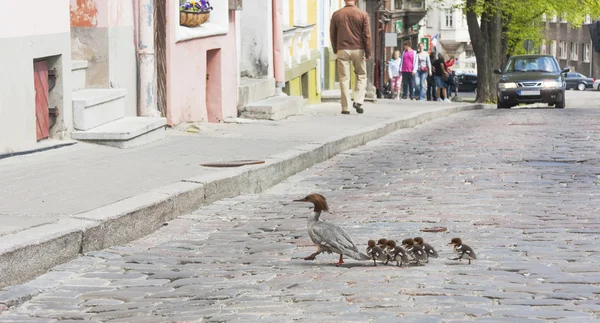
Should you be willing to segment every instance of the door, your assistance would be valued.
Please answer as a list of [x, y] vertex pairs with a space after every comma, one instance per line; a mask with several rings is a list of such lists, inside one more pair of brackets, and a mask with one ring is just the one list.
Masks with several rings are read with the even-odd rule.
[[40, 61], [38, 62], [34, 62], [34, 78], [35, 100], [36, 129], [37, 141], [44, 139], [49, 137], [49, 120], [48, 97], [49, 92], [48, 83], [48, 61]]
[[577, 74], [575, 73], [567, 73], [566, 80], [566, 85], [567, 89], [576, 87], [577, 79]]

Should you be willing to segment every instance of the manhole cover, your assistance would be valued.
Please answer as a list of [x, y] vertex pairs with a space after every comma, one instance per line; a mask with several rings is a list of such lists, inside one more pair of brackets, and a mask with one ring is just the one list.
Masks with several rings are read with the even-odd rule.
[[447, 228], [445, 227], [432, 227], [428, 228], [424, 228], [419, 231], [426, 232], [443, 232], [447, 231]]
[[238, 167], [246, 165], [250, 165], [263, 164], [266, 162], [263, 160], [237, 160], [233, 161], [229, 161], [219, 162], [200, 164], [201, 166], [210, 167]]

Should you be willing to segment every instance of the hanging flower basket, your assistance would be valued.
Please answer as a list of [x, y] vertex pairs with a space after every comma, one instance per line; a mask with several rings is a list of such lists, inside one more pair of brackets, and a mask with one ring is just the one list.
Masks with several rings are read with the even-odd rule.
[[189, 1], [184, 4], [180, 6], [180, 25], [188, 27], [197, 27], [208, 21], [210, 16], [210, 12], [213, 8], [207, 0], [200, 0], [196, 1]]

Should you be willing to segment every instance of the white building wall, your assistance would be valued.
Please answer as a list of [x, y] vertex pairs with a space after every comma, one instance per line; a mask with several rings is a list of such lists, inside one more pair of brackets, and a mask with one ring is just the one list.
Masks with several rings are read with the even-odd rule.
[[4, 63], [0, 78], [0, 154], [33, 149], [37, 148], [35, 106], [34, 73], [33, 59], [52, 56], [57, 57], [50, 61], [50, 68], [56, 67], [58, 74], [57, 83], [51, 94], [49, 107], [57, 106], [61, 114], [50, 136], [60, 139], [68, 135], [72, 127], [71, 86], [71, 65], [69, 0], [45, 0], [35, 4], [35, 10], [24, 10], [21, 1], [0, 1], [0, 60]]
[[272, 17], [272, 1], [258, 1], [250, 5], [244, 6], [242, 11], [238, 11], [240, 18], [240, 34], [241, 38], [240, 51], [240, 71], [247, 73], [249, 77], [274, 77], [273, 64], [273, 40]]

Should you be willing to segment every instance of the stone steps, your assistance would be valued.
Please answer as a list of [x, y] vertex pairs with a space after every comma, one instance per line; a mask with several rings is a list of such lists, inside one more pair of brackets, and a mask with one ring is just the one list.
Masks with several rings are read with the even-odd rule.
[[166, 118], [152, 118], [132, 116], [126, 116], [126, 99], [127, 93], [125, 89], [112, 88], [108, 89], [86, 88], [86, 71], [89, 63], [85, 61], [72, 60], [72, 66], [73, 84], [72, 101], [75, 131], [70, 134], [73, 139], [125, 149], [139, 146], [165, 138]]
[[281, 120], [293, 115], [298, 115], [302, 113], [302, 109], [309, 101], [301, 96], [275, 96], [246, 105], [241, 114], [242, 118], [254, 119], [277, 120]]
[[85, 131], [119, 119], [125, 117], [125, 102], [126, 90], [122, 89], [83, 89], [72, 92], [72, 102], [74, 118], [74, 125], [75, 129]]
[[124, 149], [136, 147], [155, 141], [164, 139], [166, 133], [165, 131], [167, 119], [160, 117], [125, 117], [120, 119], [86, 131], [78, 131], [71, 134], [73, 139], [84, 141], [89, 141], [95, 143]]

